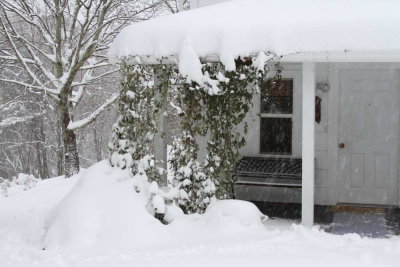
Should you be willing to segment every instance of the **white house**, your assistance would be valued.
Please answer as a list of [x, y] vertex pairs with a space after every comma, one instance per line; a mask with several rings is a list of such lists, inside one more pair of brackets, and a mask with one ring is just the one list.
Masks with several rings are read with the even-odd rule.
[[[313, 224], [313, 208], [314, 204], [329, 205], [345, 203], [399, 206], [400, 202], [399, 163], [400, 119], [400, 2], [395, 0], [376, 1], [372, 0], [301, 0], [297, 1], [281, 0], [239, 0], [227, 2], [220, 0], [192, 0], [193, 10], [133, 25], [124, 30], [117, 38], [109, 52], [111, 58], [133, 57], [150, 62], [160, 58], [179, 61], [182, 45], [190, 46], [199, 57], [210, 61], [219, 60], [227, 67], [235, 57], [266, 52], [271, 52], [281, 57], [285, 89], [263, 107], [260, 94], [254, 95], [254, 108], [247, 118], [249, 125], [247, 144], [240, 153], [245, 157], [286, 158], [302, 158], [302, 190], [275, 187], [241, 186], [237, 187], [237, 197], [258, 201], [302, 203], [302, 220], [305, 225]], [[318, 96], [318, 115], [316, 119], [316, 96]], [[205, 7], [218, 2], [226, 2]]]

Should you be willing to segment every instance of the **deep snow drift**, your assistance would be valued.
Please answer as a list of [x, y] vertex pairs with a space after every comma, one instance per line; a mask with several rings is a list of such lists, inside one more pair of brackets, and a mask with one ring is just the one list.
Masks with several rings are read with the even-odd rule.
[[130, 177], [128, 173], [119, 169], [110, 167], [107, 160], [94, 165], [83, 173], [73, 188], [49, 214], [45, 224], [44, 241], [45, 250], [60, 249], [72, 250], [95, 247], [100, 249], [135, 248], [149, 248], [153, 246], [168, 245], [183, 232], [187, 232], [184, 236], [196, 234], [207, 235], [215, 230], [215, 235], [222, 230], [227, 234], [245, 230], [253, 231], [263, 229], [262, 220], [266, 218], [252, 203], [244, 201], [234, 200], [219, 201], [210, 206], [204, 215], [183, 216], [183, 213], [175, 212], [175, 218], [169, 218], [172, 223], [166, 226], [153, 217], [146, 208], [148, 204], [144, 194], [134, 191], [135, 178]]
[[254, 205], [248, 202], [231, 200], [215, 202], [203, 215], [178, 216], [168, 225], [163, 225], [149, 214], [146, 209], [146, 199], [134, 191], [132, 178], [124, 172], [110, 166], [104, 160], [70, 179], [65, 179], [61, 177], [39, 182], [36, 186], [26, 191], [15, 192], [7, 198], [0, 196], [0, 266], [151, 266], [311, 266], [397, 266], [400, 259], [400, 239], [396, 237], [385, 239], [376, 239], [362, 238], [357, 235], [338, 236], [326, 233], [315, 227], [310, 229], [281, 220], [266, 219]]
[[166, 239], [161, 223], [150, 215], [146, 209], [146, 201], [142, 195], [135, 192], [132, 185], [132, 181], [126, 173], [116, 168], [111, 168], [107, 161], [103, 161], [88, 169], [84, 172], [72, 190], [67, 195], [50, 213], [46, 225], [44, 246], [47, 250], [59, 247], [73, 249], [98, 245], [108, 246], [109, 248], [147, 246]]

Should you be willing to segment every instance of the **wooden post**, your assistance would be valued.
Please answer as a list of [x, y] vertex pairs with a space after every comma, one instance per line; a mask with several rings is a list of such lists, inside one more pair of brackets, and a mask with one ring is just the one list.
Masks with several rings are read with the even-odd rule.
[[315, 156], [314, 145], [315, 141], [314, 137], [315, 133], [314, 129], [315, 113], [315, 63], [311, 62], [304, 62], [302, 69], [303, 94], [302, 107], [302, 224], [306, 226], [312, 226], [314, 222], [314, 189], [315, 171], [314, 160]]

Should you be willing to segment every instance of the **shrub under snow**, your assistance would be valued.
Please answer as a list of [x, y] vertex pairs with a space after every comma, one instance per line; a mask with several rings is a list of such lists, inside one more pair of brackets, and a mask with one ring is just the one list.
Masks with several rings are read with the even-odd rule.
[[95, 244], [100, 244], [115, 248], [121, 246], [130, 247], [150, 245], [162, 237], [162, 224], [149, 213], [146, 208], [147, 200], [141, 193], [136, 193], [128, 173], [117, 168], [112, 168], [106, 160], [92, 166], [84, 172], [73, 189], [53, 210], [48, 217], [44, 242], [45, 249], [58, 247], [73, 248], [89, 247]]
[[190, 240], [198, 235], [206, 239], [214, 237], [215, 233], [222, 233], [233, 236], [242, 231], [254, 231], [264, 230], [262, 223], [264, 217], [253, 203], [237, 200], [228, 200], [216, 201], [208, 207], [204, 214], [184, 215], [181, 209], [175, 205], [157, 208], [166, 208], [164, 220], [171, 224], [165, 225], [151, 215], [148, 208], [149, 205], [158, 205], [149, 202], [148, 194], [153, 190], [150, 185], [148, 189], [137, 192], [135, 189], [141, 177], [132, 177], [127, 170], [122, 170], [116, 167], [111, 167], [107, 160], [98, 163], [81, 173], [76, 184], [61, 202], [55, 206], [48, 216], [45, 228], [43, 246], [46, 250], [59, 248], [65, 249], [98, 248], [102, 249], [135, 248], [151, 246], [167, 245], [176, 240]]
[[41, 180], [37, 178], [36, 178], [32, 175], [28, 174], [20, 173], [18, 175], [14, 177], [10, 180], [4, 179], [0, 177], [0, 195], [7, 197], [11, 191], [25, 191], [32, 188], [36, 186], [36, 184]]

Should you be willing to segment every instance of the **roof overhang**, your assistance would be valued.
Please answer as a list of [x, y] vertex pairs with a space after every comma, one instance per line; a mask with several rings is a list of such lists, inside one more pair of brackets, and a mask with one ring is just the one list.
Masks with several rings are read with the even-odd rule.
[[249, 56], [260, 51], [271, 52], [282, 57], [282, 62], [400, 62], [400, 17], [398, 11], [400, 7], [400, 1], [396, 0], [377, 1], [373, 0], [337, 0], [333, 1], [319, 0], [237, 0], [192, 10], [133, 24], [121, 31], [110, 47], [108, 55], [114, 62], [128, 57], [132, 58], [139, 54], [142, 63], [159, 64], [157, 57], [165, 59], [164, 62], [174, 62], [184, 47], [189, 46], [202, 61], [229, 63], [239, 56]]
[[352, 62], [357, 63], [368, 62], [372, 62], [391, 63], [400, 62], [400, 50], [396, 51], [352, 51], [330, 52], [319, 52], [301, 53], [297, 53], [286, 55], [281, 57], [281, 62]]

